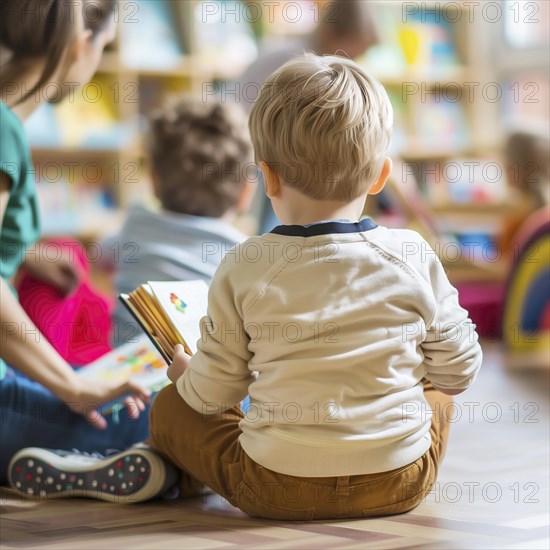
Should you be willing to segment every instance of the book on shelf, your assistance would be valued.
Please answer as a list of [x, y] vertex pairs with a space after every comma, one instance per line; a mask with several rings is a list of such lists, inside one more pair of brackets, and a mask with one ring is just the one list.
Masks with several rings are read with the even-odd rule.
[[435, 9], [433, 10], [417, 10], [402, 20], [398, 30], [399, 40], [407, 64], [411, 66], [432, 67], [436, 68], [458, 65], [458, 57], [455, 45], [456, 39], [451, 23]]
[[178, 66], [181, 62], [184, 52], [182, 32], [178, 26], [181, 20], [176, 14], [184, 2], [175, 2], [163, 0], [137, 0], [132, 3], [133, 13], [128, 12], [121, 28], [120, 46], [122, 63], [127, 67], [139, 69], [170, 69]]
[[65, 235], [69, 234], [76, 235], [96, 234], [97, 230], [105, 229], [111, 226], [113, 221], [117, 225], [115, 218], [120, 217], [120, 213], [116, 207], [115, 191], [108, 181], [91, 184], [83, 179], [73, 179], [68, 167], [63, 174], [54, 173], [53, 179], [47, 179], [41, 175], [36, 184], [37, 192], [39, 199], [39, 207], [42, 223], [42, 233], [46, 236]]
[[461, 262], [467, 265], [493, 263], [501, 257], [498, 245], [498, 229], [486, 223], [467, 223], [459, 219], [442, 221], [438, 224], [439, 238], [437, 242], [438, 252], [446, 263], [456, 263]]
[[[401, 213], [404, 218], [402, 225], [419, 232], [439, 255], [443, 252], [444, 265], [459, 265], [465, 268], [473, 268], [482, 267], [492, 263], [492, 259], [497, 253], [495, 246], [500, 229], [494, 218], [486, 215], [486, 208], [482, 208], [478, 213], [471, 211], [471, 205], [478, 204], [485, 206], [491, 204], [488, 200], [501, 200], [505, 187], [499, 191], [496, 186], [488, 191], [489, 183], [482, 177], [475, 176], [477, 168], [481, 174], [489, 164], [484, 164], [481, 159], [458, 159], [447, 163], [433, 162], [425, 162], [413, 163], [396, 160], [385, 191], [392, 210]], [[434, 214], [436, 202], [455, 200], [450, 210], [443, 215]], [[469, 200], [465, 207], [467, 212], [457, 210], [458, 200]], [[447, 189], [455, 184], [459, 186], [450, 193]]]
[[244, 70], [258, 56], [258, 48], [256, 42], [255, 35], [250, 22], [254, 16], [248, 15], [246, 4], [239, 0], [206, 0], [197, 3], [193, 16], [196, 53], [201, 60], [201, 64], [208, 67], [215, 67], [219, 70], [230, 70], [232, 75], [237, 75]]
[[407, 179], [413, 177], [422, 195], [433, 207], [484, 205], [501, 205], [506, 203], [508, 199], [506, 176], [503, 164], [498, 158], [490, 157], [460, 157], [449, 159], [432, 159], [428, 157], [419, 162], [408, 161], [402, 171]]
[[94, 80], [81, 89], [77, 88], [65, 99], [55, 106], [47, 103], [39, 107], [24, 123], [31, 147], [58, 148], [76, 148], [96, 150], [100, 149], [113, 150], [129, 146], [135, 136], [135, 125], [133, 120], [120, 120], [117, 115], [115, 90], [111, 79], [104, 75], [95, 75]]
[[456, 38], [453, 26], [437, 9], [431, 10], [421, 9], [404, 15], [400, 1], [389, 4], [376, 5], [376, 25], [380, 40], [379, 44], [372, 47], [364, 54], [363, 61], [366, 67], [381, 79], [394, 77], [409, 71], [426, 76], [444, 74], [446, 70], [460, 66], [460, 61], [456, 46]]
[[[423, 151], [434, 153], [441, 151], [458, 151], [466, 149], [470, 139], [464, 110], [460, 102], [454, 102], [436, 94], [430, 94], [421, 101], [414, 101], [411, 106], [412, 114], [413, 133], [414, 137], [409, 140], [408, 147], [413, 151]], [[429, 153], [424, 156], [429, 157]]]
[[398, 22], [400, 19], [400, 14], [395, 12], [392, 6], [386, 6], [382, 5], [376, 7], [377, 12], [376, 14], [375, 23], [379, 39], [379, 43], [374, 45], [368, 49], [362, 57], [362, 62], [366, 68], [379, 78], [390, 77], [405, 72], [407, 66], [403, 52], [398, 37]]
[[207, 311], [208, 285], [202, 280], [191, 280], [189, 281], [160, 281], [144, 283], [128, 294], [122, 294], [118, 297], [136, 320], [150, 339], [166, 362], [171, 363], [176, 345], [181, 344], [190, 356], [197, 351], [197, 342], [200, 338], [200, 321]]
[[45, 103], [37, 109], [25, 120], [24, 125], [30, 146], [35, 147], [54, 148], [63, 146], [63, 142], [55, 110], [54, 106], [49, 103]]

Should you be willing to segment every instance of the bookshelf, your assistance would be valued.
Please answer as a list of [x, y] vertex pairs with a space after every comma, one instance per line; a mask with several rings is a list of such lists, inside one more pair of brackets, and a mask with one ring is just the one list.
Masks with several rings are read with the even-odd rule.
[[[151, 191], [143, 137], [146, 115], [172, 93], [183, 91], [200, 96], [205, 94], [204, 85], [235, 79], [258, 52], [256, 40], [306, 34], [313, 29], [312, 15], [323, 4], [307, 0], [300, 3], [304, 17], [290, 25], [284, 16], [286, 1], [277, 2], [276, 10], [251, 11], [258, 2], [239, 2], [236, 16], [223, 18], [223, 0], [204, 2], [197, 0], [121, 0], [117, 15], [119, 31], [116, 42], [106, 52], [94, 80], [84, 90], [84, 98], [100, 89], [103, 95], [99, 104], [77, 101], [64, 107], [63, 132], [54, 140], [48, 135], [31, 146], [40, 177], [48, 173], [48, 164], [61, 165], [62, 176], [44, 177], [43, 189], [53, 180], [44, 217], [46, 234], [60, 232], [64, 227], [47, 221], [68, 210], [66, 231], [88, 239], [113, 230], [122, 217], [122, 210], [134, 202], [151, 202]], [[482, 166], [505, 162], [499, 156], [504, 135], [501, 129], [500, 102], [489, 101], [500, 79], [490, 61], [490, 41], [494, 39], [481, 16], [468, 17], [472, 3], [459, 0], [415, 3], [386, 0], [371, 1], [382, 41], [358, 60], [386, 86], [395, 111], [395, 127], [391, 155], [399, 160], [400, 170], [392, 172], [393, 190], [400, 196], [405, 223], [431, 229], [430, 238], [448, 241], [470, 225], [478, 232], [491, 226], [492, 238], [497, 239], [504, 218], [515, 204], [504, 177], [487, 179]], [[460, 278], [502, 278], [504, 271], [477, 261], [448, 267]], [[469, 187], [463, 180], [450, 181], [444, 175], [451, 165], [478, 162], [481, 170]], [[102, 116], [95, 120], [95, 136], [85, 135], [86, 110]], [[421, 215], [409, 205], [424, 204]], [[404, 4], [418, 8], [405, 13]], [[68, 181], [64, 186], [56, 179]]]
[[[438, 248], [458, 245], [461, 257], [442, 255], [442, 259], [452, 281], [501, 281], [507, 274], [507, 258], [496, 261], [483, 252], [498, 245], [506, 217], [513, 213], [515, 199], [506, 180], [506, 163], [501, 154], [504, 136], [500, 113], [502, 101], [496, 99], [504, 87], [490, 62], [493, 35], [487, 31], [488, 16], [479, 9], [477, 13], [471, 13], [472, 3], [447, 1], [412, 3], [377, 1], [374, 6], [382, 43], [368, 51], [362, 60], [365, 66], [375, 74], [386, 88], [394, 107], [395, 127], [391, 155], [400, 159], [392, 173], [388, 193], [403, 214], [398, 223], [405, 223], [420, 231], [431, 244]], [[472, 247], [484, 253], [471, 256]]]

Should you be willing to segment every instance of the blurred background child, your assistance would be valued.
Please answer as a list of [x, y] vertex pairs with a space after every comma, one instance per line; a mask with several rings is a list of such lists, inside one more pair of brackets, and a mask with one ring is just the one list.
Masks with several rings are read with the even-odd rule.
[[[202, 279], [209, 283], [220, 261], [229, 249], [247, 237], [232, 224], [237, 215], [247, 210], [256, 184], [249, 174], [256, 175], [245, 113], [236, 105], [222, 103], [218, 101], [202, 102], [195, 98], [185, 97], [170, 100], [167, 105], [151, 115], [148, 140], [154, 191], [161, 207], [157, 210], [137, 205], [132, 207], [120, 232], [102, 245], [108, 250], [114, 246], [123, 253], [116, 265], [115, 285], [117, 293], [129, 293], [146, 281]], [[114, 346], [125, 343], [137, 333], [136, 323], [120, 303], [114, 313]]]

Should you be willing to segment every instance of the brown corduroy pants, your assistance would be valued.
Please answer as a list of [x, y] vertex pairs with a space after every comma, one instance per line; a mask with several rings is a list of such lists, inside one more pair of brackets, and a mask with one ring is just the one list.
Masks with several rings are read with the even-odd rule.
[[372, 474], [332, 477], [297, 477], [274, 472], [255, 463], [243, 450], [239, 442], [240, 429], [238, 423], [244, 417], [238, 406], [220, 414], [204, 415], [189, 407], [178, 393], [174, 385], [169, 385], [161, 391], [154, 401], [151, 412], [149, 445], [173, 464], [180, 470], [180, 496], [198, 495], [207, 486], [250, 516], [286, 520], [341, 519], [399, 514], [413, 509], [424, 499], [434, 485], [439, 465], [444, 455], [452, 411], [452, 398], [434, 389], [430, 382], [424, 381], [425, 397], [432, 411], [430, 432], [432, 441], [430, 449], [416, 461], [406, 466], [390, 471]]

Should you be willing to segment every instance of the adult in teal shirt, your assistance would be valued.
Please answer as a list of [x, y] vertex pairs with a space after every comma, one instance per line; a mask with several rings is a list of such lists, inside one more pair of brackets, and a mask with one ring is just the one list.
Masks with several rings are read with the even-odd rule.
[[11, 183], [9, 189], [9, 198], [4, 211], [0, 237], [0, 276], [5, 280], [11, 278], [16, 272], [20, 264], [24, 261], [26, 249], [38, 240], [40, 233], [40, 223], [38, 206], [30, 156], [28, 147], [22, 124], [10, 108], [0, 102], [0, 170], [10, 177]]
[[[0, 483], [5, 483], [9, 459], [21, 448], [35, 446], [70, 450], [74, 448], [87, 452], [101, 452], [115, 448], [122, 449], [142, 440], [148, 435], [148, 415], [143, 413], [150, 393], [133, 383], [99, 382], [91, 385], [78, 376], [39, 332], [21, 307], [9, 280], [24, 261], [35, 274], [61, 287], [69, 285], [71, 268], [62, 262], [26, 261], [26, 250], [39, 239], [40, 224], [34, 178], [28, 145], [22, 123], [41, 103], [48, 100], [47, 90], [56, 91], [74, 82], [87, 83], [98, 66], [104, 46], [114, 38], [114, 0], [85, 0], [75, 3], [62, 0], [3, 0], [0, 5], [0, 319], [2, 330], [2, 344], [0, 352]], [[99, 413], [100, 404], [127, 395], [128, 410], [123, 411], [116, 424]]]

